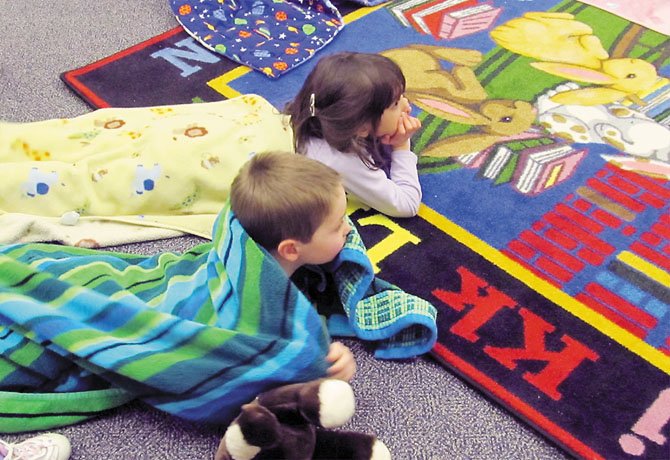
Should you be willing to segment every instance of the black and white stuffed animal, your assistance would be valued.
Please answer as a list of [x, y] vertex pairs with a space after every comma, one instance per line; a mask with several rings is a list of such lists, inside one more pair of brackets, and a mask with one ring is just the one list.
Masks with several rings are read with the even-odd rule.
[[378, 460], [391, 460], [391, 455], [386, 446], [374, 436], [351, 431], [331, 430], [347, 423], [355, 412], [355, 401], [352, 387], [342, 380], [330, 379], [320, 379], [305, 383], [291, 384], [262, 393], [251, 403], [243, 405], [239, 415], [225, 431], [214, 460], [249, 460], [272, 459], [302, 460], [319, 459]]

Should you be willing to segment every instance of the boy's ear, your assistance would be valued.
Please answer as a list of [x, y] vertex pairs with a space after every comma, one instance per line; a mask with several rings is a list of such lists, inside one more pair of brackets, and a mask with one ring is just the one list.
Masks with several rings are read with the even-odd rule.
[[297, 260], [299, 256], [299, 244], [297, 240], [293, 239], [286, 239], [281, 241], [277, 247], [277, 254], [285, 260], [293, 262]]

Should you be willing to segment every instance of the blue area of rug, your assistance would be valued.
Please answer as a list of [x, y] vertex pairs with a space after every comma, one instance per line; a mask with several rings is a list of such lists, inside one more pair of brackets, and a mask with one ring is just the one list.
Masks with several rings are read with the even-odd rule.
[[[670, 189], [668, 156], [670, 133], [670, 40], [664, 35], [575, 0], [455, 2], [427, 2], [395, 1], [376, 8], [342, 11], [347, 25], [317, 56], [274, 80], [208, 51], [179, 28], [94, 64], [62, 74], [64, 81], [94, 107], [151, 105], [219, 100], [243, 93], [258, 93], [280, 108], [291, 99], [320, 55], [345, 50], [385, 53], [398, 60], [408, 79], [408, 93], [424, 126], [413, 141], [420, 169], [425, 204], [416, 219], [393, 219], [359, 210], [352, 215], [380, 271], [378, 276], [433, 302], [438, 308], [439, 339], [433, 353], [446, 365], [575, 456], [586, 458], [666, 458], [670, 447], [670, 288]], [[640, 60], [652, 64], [652, 82], [627, 87], [603, 76], [619, 58], [640, 67]], [[477, 98], [477, 85], [457, 100], [448, 90], [456, 67], [471, 69], [486, 96]], [[608, 53], [589, 64], [575, 62], [574, 36], [589, 35]], [[489, 114], [485, 123], [454, 117], [454, 106], [470, 116]], [[427, 65], [437, 66], [430, 75], [415, 75]], [[478, 58], [465, 64], [463, 55]], [[594, 58], [594, 50], [579, 57]], [[509, 26], [507, 37], [498, 27]], [[531, 25], [543, 31], [535, 36]]]

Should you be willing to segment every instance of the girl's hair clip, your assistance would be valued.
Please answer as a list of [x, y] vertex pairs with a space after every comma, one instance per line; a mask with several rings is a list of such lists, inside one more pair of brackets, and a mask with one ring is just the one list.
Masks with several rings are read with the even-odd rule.
[[315, 116], [315, 110], [316, 112], [315, 105], [315, 95], [316, 94], [312, 93], [310, 95], [310, 104], [309, 108], [310, 112], [310, 116], [313, 117]]

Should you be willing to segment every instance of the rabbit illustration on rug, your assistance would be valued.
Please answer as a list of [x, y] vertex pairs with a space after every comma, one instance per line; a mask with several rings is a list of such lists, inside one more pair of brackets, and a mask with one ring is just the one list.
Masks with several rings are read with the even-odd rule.
[[[430, 144], [422, 151], [422, 155], [437, 157], [449, 157], [480, 151], [498, 142], [517, 138], [530, 128], [536, 116], [533, 106], [529, 102], [518, 100], [496, 99], [488, 99], [488, 95], [477, 78], [473, 69], [482, 59], [482, 54], [476, 50], [424, 45], [411, 45], [406, 47], [387, 50], [380, 53], [396, 62], [401, 67], [406, 79], [406, 96], [415, 105], [428, 113], [445, 120], [477, 127], [477, 129], [467, 133], [449, 137]], [[442, 67], [442, 60], [454, 65], [450, 71]]]
[[667, 78], [659, 76], [656, 67], [645, 60], [626, 57], [612, 57], [603, 47], [598, 37], [594, 35], [591, 27], [575, 19], [572, 14], [557, 12], [528, 12], [493, 29], [490, 34], [493, 41], [500, 46], [517, 54], [539, 60], [529, 64], [533, 67], [552, 75], [578, 82], [597, 86], [579, 87], [555, 93], [551, 98], [554, 103], [572, 105], [595, 105], [627, 101], [643, 105], [642, 97], [656, 85], [667, 83]]
[[636, 171], [642, 174], [658, 177], [670, 178], [670, 129], [641, 113], [619, 103], [592, 105], [563, 105], [555, 102], [556, 96], [577, 89], [578, 85], [573, 82], [562, 84], [538, 97], [536, 103], [539, 123], [553, 135], [577, 143], [593, 143], [609, 145], [631, 156], [603, 156], [606, 160], [626, 169]]

